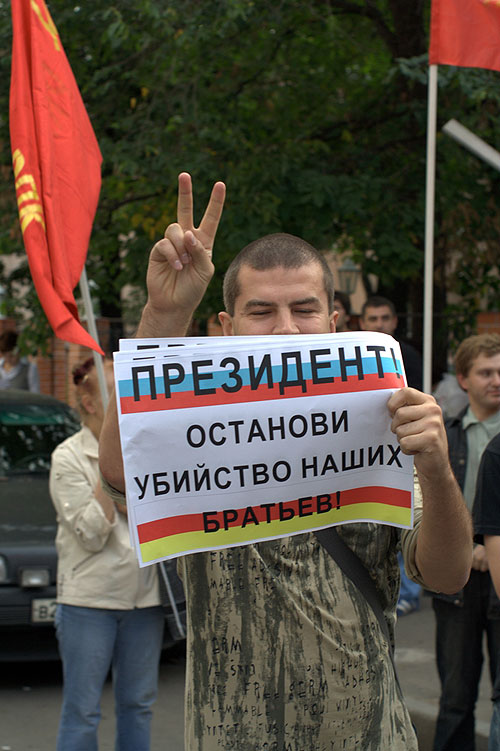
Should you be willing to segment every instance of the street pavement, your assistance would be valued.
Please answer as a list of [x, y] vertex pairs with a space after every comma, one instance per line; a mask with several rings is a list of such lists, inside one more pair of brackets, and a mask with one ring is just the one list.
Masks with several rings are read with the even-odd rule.
[[[7, 664], [1, 665], [0, 696], [0, 751], [54, 751], [62, 692], [60, 663]], [[418, 734], [420, 751], [432, 751], [432, 743], [440, 693], [434, 655], [434, 618], [430, 597], [421, 597], [421, 610], [399, 619], [396, 630], [396, 660], [400, 681]], [[151, 751], [183, 751], [183, 710], [185, 661], [183, 651], [180, 647], [164, 656], [160, 669], [159, 696], [153, 713]], [[484, 671], [477, 708], [477, 738], [476, 751], [486, 751], [491, 708], [489, 679]], [[104, 689], [102, 705], [102, 719], [99, 732], [99, 751], [111, 751], [114, 747], [114, 714], [112, 688], [109, 680]]]
[[[438, 711], [440, 688], [435, 659], [434, 641], [435, 629], [434, 615], [430, 596], [421, 596], [421, 610], [399, 618], [396, 629], [396, 662], [399, 678], [419, 739], [419, 751], [432, 751], [432, 746], [435, 723]], [[491, 713], [490, 683], [485, 664], [476, 711], [476, 751], [487, 751], [487, 743]]]
[[[62, 696], [62, 681], [61, 666], [59, 662], [25, 663], [0, 663], [0, 751], [55, 751]], [[179, 647], [164, 655], [160, 667], [159, 692], [153, 715], [150, 751], [184, 751], [183, 736], [183, 715], [185, 662], [183, 650]], [[113, 688], [109, 679], [104, 686], [101, 705], [102, 715], [99, 727], [99, 751], [113, 751], [115, 730]]]

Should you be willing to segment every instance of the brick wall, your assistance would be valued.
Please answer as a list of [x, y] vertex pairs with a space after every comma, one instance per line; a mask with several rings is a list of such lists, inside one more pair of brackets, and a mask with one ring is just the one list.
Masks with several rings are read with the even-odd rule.
[[[46, 356], [40, 355], [36, 358], [40, 375], [40, 389], [42, 393], [49, 394], [75, 407], [76, 403], [72, 378], [72, 372], [74, 367], [93, 355], [91, 349], [76, 344], [65, 342], [53, 336], [50, 345], [50, 349]], [[112, 345], [110, 341], [110, 333], [113, 320], [100, 318], [96, 322], [99, 342], [107, 356], [112, 357]]]
[[[40, 379], [40, 393], [51, 395], [75, 407], [76, 403], [72, 378], [73, 367], [92, 356], [92, 350], [76, 344], [65, 342], [53, 336], [48, 345], [47, 354], [34, 357], [38, 367]], [[105, 319], [98, 319], [97, 324], [99, 340], [104, 351], [109, 354], [109, 322]], [[9, 330], [17, 330], [16, 323], [13, 319], [0, 319], [0, 333]]]
[[76, 403], [71, 375], [73, 367], [92, 355], [90, 350], [75, 344], [63, 342], [55, 337], [51, 341], [48, 354], [44, 356], [40, 355], [36, 358], [40, 377], [40, 389], [42, 393], [51, 395], [75, 407]]
[[477, 334], [492, 333], [500, 333], [500, 312], [483, 312], [478, 314], [477, 319]]

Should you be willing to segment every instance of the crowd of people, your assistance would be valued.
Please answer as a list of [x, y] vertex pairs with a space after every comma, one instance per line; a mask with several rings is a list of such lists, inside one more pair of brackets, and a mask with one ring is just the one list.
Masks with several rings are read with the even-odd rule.
[[[415, 730], [396, 675], [393, 658], [395, 618], [417, 609], [423, 589], [431, 593], [436, 625], [436, 660], [442, 688], [433, 751], [475, 751], [475, 711], [486, 635], [493, 704], [489, 751], [500, 748], [500, 445], [500, 334], [469, 336], [455, 351], [454, 366], [462, 407], [443, 412], [433, 397], [422, 392], [422, 358], [411, 345], [399, 339], [408, 385], [392, 393], [386, 409], [402, 453], [414, 456], [414, 524], [411, 530], [360, 521], [337, 527], [337, 536], [372, 582], [382, 617], [378, 619], [358, 579], [337, 564], [337, 554], [312, 532], [220, 551], [192, 553], [178, 559], [187, 599], [185, 746], [188, 751], [350, 749], [409, 751], [419, 748]], [[83, 427], [55, 449], [49, 485], [58, 520], [57, 633], [64, 674], [63, 703], [57, 745], [58, 751], [96, 750], [101, 694], [108, 671], [112, 669], [117, 720], [116, 751], [149, 751], [152, 707], [156, 697], [164, 618], [156, 566], [139, 568], [130, 543], [116, 401], [111, 398], [106, 412], [102, 406], [93, 358], [74, 368], [73, 380]], [[218, 316], [224, 335], [324, 334], [353, 330], [349, 296], [334, 290], [331, 271], [320, 253], [302, 239], [282, 233], [261, 237], [236, 254], [224, 280], [224, 309]], [[151, 251], [147, 271], [148, 298], [136, 333], [140, 338], [183, 337], [214, 273], [212, 251], [225, 197], [225, 185], [216, 182], [200, 226], [194, 227], [191, 176], [179, 175], [178, 217]], [[0, 336], [0, 387], [32, 388], [35, 381], [29, 363], [18, 356], [14, 337]], [[393, 303], [383, 296], [368, 297], [359, 316], [359, 329], [395, 335], [399, 323]], [[209, 585], [218, 578], [227, 582], [223, 590]], [[111, 391], [112, 365], [105, 365]], [[221, 645], [238, 645], [234, 653]]]

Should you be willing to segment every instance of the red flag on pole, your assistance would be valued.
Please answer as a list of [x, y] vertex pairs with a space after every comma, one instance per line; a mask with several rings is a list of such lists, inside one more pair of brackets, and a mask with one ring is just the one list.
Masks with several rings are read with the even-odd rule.
[[43, 0], [12, 0], [13, 38], [10, 102], [10, 130], [14, 172], [20, 222], [31, 273], [40, 302], [55, 333], [60, 339], [84, 345], [102, 353], [99, 346], [79, 322], [73, 291], [79, 280], [84, 266], [101, 184], [100, 166], [102, 159], [97, 141], [55, 26]]
[[466, 67], [476, 67], [500, 70], [500, 0], [432, 0], [431, 12], [429, 64], [443, 64]]

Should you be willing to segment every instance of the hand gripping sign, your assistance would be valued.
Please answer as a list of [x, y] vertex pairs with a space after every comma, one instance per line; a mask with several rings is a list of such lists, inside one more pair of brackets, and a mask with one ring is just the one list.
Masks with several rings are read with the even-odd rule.
[[115, 353], [115, 380], [131, 532], [141, 566], [192, 552], [252, 543], [350, 522], [371, 521], [407, 528], [412, 526], [413, 459], [402, 454], [391, 428], [387, 402], [394, 390], [406, 385], [399, 343], [385, 334], [362, 332], [357, 333], [310, 336], [135, 340], [122, 340], [120, 353]]

